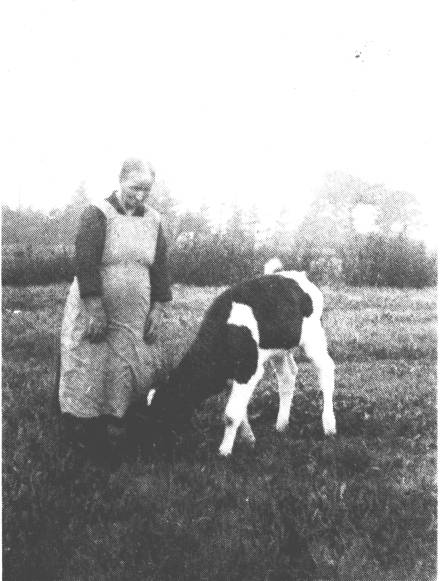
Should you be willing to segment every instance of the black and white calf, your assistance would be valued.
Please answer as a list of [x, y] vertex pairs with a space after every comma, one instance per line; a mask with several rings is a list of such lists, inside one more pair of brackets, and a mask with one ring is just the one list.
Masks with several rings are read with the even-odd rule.
[[[324, 401], [322, 421], [325, 434], [335, 434], [336, 426], [333, 408], [334, 364], [328, 353], [326, 337], [321, 322], [323, 307], [323, 296], [317, 287], [308, 280], [305, 272], [281, 271], [245, 281], [231, 287], [218, 296], [207, 311], [196, 338], [181, 362], [171, 373], [168, 381], [149, 397], [150, 417], [155, 420], [161, 435], [168, 430], [178, 432], [189, 423], [193, 411], [203, 400], [232, 386], [230, 396], [224, 413], [225, 425], [224, 437], [219, 449], [222, 456], [231, 454], [238, 429], [243, 438], [253, 445], [255, 438], [248, 420], [247, 409], [251, 397], [264, 372], [264, 363], [270, 359], [277, 375], [280, 403], [276, 426], [277, 431], [283, 431], [287, 428], [297, 372], [292, 350], [300, 345], [317, 368]], [[264, 272], [272, 271], [276, 263], [268, 264]]]

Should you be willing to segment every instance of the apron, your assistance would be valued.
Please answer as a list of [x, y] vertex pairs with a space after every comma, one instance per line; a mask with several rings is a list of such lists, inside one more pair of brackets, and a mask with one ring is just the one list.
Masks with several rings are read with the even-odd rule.
[[160, 364], [157, 346], [153, 344], [146, 345], [143, 339], [144, 327], [150, 308], [150, 279], [149, 268], [154, 262], [160, 215], [148, 205], [143, 217], [119, 214], [110, 203], [104, 201], [99, 206], [106, 216], [106, 238], [100, 271], [103, 291], [102, 299], [109, 323], [105, 340], [100, 343], [92, 343], [84, 336], [88, 327], [88, 315], [79, 293], [78, 280], [74, 279], [67, 298], [61, 332], [61, 371], [59, 392], [61, 411], [83, 418], [97, 417], [104, 414], [122, 417], [133, 399], [146, 398]]

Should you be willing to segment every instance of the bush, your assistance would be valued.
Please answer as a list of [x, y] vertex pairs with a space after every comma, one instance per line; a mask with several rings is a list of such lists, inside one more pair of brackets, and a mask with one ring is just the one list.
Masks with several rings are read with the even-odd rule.
[[44, 285], [66, 281], [72, 282], [75, 270], [74, 258], [63, 251], [63, 253], [44, 257], [45, 256], [20, 255], [13, 258], [9, 257], [2, 260], [2, 284], [16, 286]]
[[436, 257], [428, 254], [423, 242], [410, 239], [404, 234], [395, 237], [391, 237], [378, 234], [372, 234], [367, 236], [357, 236], [352, 239], [346, 248], [342, 249], [342, 278], [346, 284], [354, 286], [387, 286], [401, 288], [419, 288], [436, 285], [437, 272]]
[[261, 247], [257, 248], [245, 243], [241, 246], [219, 236], [214, 236], [213, 238], [201, 241], [195, 241], [190, 247], [176, 248], [170, 255], [169, 263], [173, 281], [185, 284], [193, 284], [203, 286], [211, 286], [232, 284], [244, 279], [263, 274], [265, 263], [270, 259], [276, 257], [280, 258], [285, 268], [294, 269], [299, 269], [300, 263], [293, 254], [280, 252], [273, 248], [267, 247]]
[[[300, 256], [293, 241], [290, 249], [280, 248], [273, 244], [256, 247], [243, 236], [241, 240], [216, 233], [196, 238], [188, 244], [174, 246], [170, 252], [169, 263], [172, 280], [178, 283], [211, 286], [231, 284], [263, 273], [264, 264], [271, 258], [278, 257], [286, 269], [305, 270], [312, 281], [318, 284], [332, 284], [343, 283], [354, 286], [380, 286], [420, 288], [436, 284], [436, 257], [428, 254], [422, 242], [412, 240], [405, 236], [387, 237], [382, 235], [356, 236], [338, 252], [332, 249], [308, 251]], [[26, 252], [16, 252], [3, 257], [2, 284], [15, 286], [42, 285], [72, 280], [75, 272], [74, 258], [67, 250], [35, 253], [28, 247]]]

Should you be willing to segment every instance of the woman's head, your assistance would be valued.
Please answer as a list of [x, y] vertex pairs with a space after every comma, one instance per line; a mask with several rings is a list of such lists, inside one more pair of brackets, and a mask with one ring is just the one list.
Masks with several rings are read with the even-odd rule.
[[135, 158], [129, 158], [124, 161], [122, 165], [119, 178], [120, 182], [121, 196], [121, 202], [127, 209], [132, 210], [147, 199], [155, 179], [155, 173], [151, 165]]

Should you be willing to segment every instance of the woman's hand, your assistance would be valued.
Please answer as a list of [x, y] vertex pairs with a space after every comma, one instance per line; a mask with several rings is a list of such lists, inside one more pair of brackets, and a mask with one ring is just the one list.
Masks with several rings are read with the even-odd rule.
[[85, 335], [93, 343], [97, 343], [103, 341], [107, 332], [108, 321], [107, 320], [107, 316], [104, 309], [101, 297], [89, 297], [83, 300], [89, 316], [88, 328]]
[[144, 341], [148, 343], [153, 342], [156, 338], [159, 330], [162, 323], [163, 315], [163, 309], [159, 303], [155, 303], [151, 309], [148, 316], [145, 324], [144, 333]]

